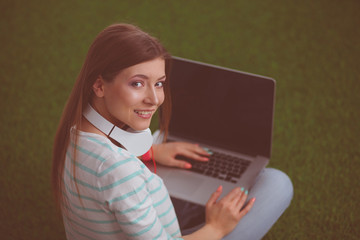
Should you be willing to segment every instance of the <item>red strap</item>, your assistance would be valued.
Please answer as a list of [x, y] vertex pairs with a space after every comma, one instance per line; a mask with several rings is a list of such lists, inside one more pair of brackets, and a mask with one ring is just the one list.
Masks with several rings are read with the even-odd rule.
[[143, 155], [141, 156], [141, 160], [145, 162], [151, 161], [152, 159], [154, 166], [154, 173], [156, 173], [156, 163], [154, 158], [153, 147], [151, 147], [150, 150]]
[[152, 147], [151, 147], [148, 152], [147, 152], [143, 155], [141, 156], [141, 160], [147, 162], [145, 161], [150, 161], [152, 158], [152, 154], [150, 152], [152, 151]]
[[151, 149], [151, 154], [154, 166], [154, 172], [156, 175], [156, 164], [153, 151], [153, 147], [151, 147], [150, 151]]

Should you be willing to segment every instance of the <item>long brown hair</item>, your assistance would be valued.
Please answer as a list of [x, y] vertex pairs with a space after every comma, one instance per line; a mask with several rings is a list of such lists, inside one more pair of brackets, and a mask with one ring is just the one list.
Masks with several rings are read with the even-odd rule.
[[[63, 181], [64, 168], [66, 151], [70, 142], [70, 129], [74, 126], [81, 127], [82, 114], [84, 109], [91, 100], [93, 94], [92, 87], [96, 79], [100, 76], [106, 81], [112, 81], [119, 72], [126, 68], [140, 63], [162, 57], [165, 61], [165, 71], [168, 76], [169, 70], [170, 56], [158, 40], [143, 31], [134, 25], [126, 24], [115, 24], [109, 26], [99, 33], [90, 47], [84, 63], [79, 74], [63, 111], [62, 115], [55, 137], [53, 149], [52, 164], [52, 185], [56, 203], [60, 210], [63, 197], [62, 192], [64, 188]], [[170, 117], [171, 106], [170, 91], [168, 80], [164, 87], [165, 97], [164, 103], [159, 109], [159, 119], [160, 129], [166, 136]], [[77, 133], [71, 141], [77, 142]], [[73, 168], [74, 173], [75, 175], [75, 168]]]

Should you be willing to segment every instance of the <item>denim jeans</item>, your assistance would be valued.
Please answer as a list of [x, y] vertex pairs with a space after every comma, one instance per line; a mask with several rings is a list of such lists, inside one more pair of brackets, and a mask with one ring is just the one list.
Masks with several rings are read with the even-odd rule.
[[[293, 196], [293, 186], [291, 181], [286, 174], [276, 169], [270, 168], [265, 168], [259, 175], [253, 187], [250, 189], [248, 199], [255, 197], [256, 200], [252, 208], [247, 215], [244, 216], [233, 231], [223, 238], [223, 240], [235, 240], [239, 239], [252, 240], [261, 239], [270, 229], [290, 204]], [[203, 226], [205, 222], [205, 207], [177, 199], [172, 198], [173, 202], [183, 236], [184, 235], [190, 234]]]

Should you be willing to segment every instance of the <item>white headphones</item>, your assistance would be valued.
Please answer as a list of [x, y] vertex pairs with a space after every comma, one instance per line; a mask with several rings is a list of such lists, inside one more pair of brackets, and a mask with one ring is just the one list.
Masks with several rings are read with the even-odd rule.
[[127, 151], [135, 155], [136, 156], [140, 156], [148, 152], [151, 147], [153, 143], [153, 138], [151, 132], [149, 128], [145, 130], [141, 131], [137, 131], [130, 129], [126, 131], [116, 126], [107, 120], [103, 117], [95, 110], [94, 110], [90, 104], [88, 104], [87, 108], [84, 110], [83, 115], [86, 119], [98, 129], [109, 137], [113, 139], [125, 147]]

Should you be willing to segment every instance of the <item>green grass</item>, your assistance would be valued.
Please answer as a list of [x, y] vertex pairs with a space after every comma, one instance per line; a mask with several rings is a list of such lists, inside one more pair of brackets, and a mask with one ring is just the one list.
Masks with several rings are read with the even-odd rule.
[[1, 45], [0, 66], [0, 110], [0, 157], [2, 166], [0, 170], [0, 230], [2, 239], [65, 239], [61, 221], [56, 215], [50, 192], [50, 174], [52, 142], [60, 114], [84, 59], [88, 48], [97, 33], [109, 24], [116, 22], [127, 22], [134, 23], [161, 39], [170, 52], [175, 55], [273, 77], [277, 80], [276, 106], [273, 151], [271, 166], [285, 171], [292, 179], [296, 191], [290, 207], [266, 236], [265, 239], [356, 239], [360, 237], [358, 202], [360, 197], [358, 173], [360, 169], [360, 70], [359, 66], [360, 58], [360, 1], [307, 0], [303, 1], [191, 1], [166, 1], [105, 1], [0, 1], [0, 41]]

